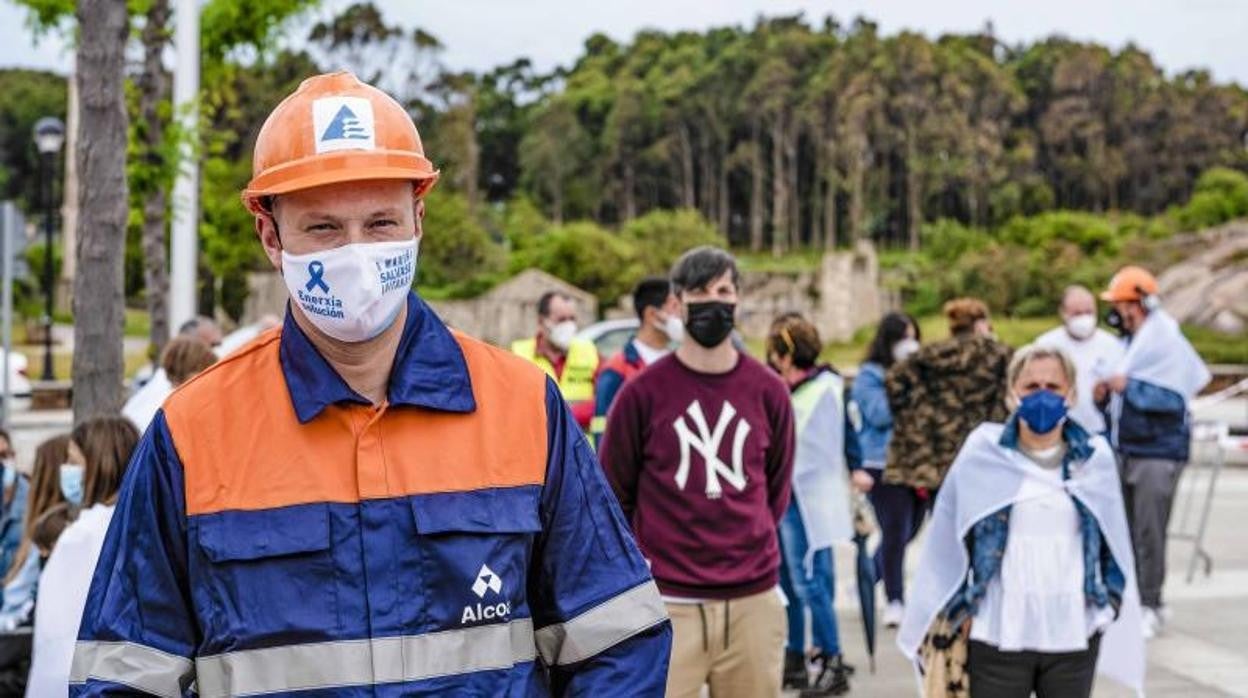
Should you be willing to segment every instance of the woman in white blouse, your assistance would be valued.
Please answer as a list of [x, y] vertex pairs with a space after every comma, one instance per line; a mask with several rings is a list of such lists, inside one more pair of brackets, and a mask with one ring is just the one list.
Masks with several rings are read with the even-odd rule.
[[1144, 654], [1131, 548], [1114, 457], [1105, 439], [1090, 435], [1065, 413], [1075, 401], [1076, 374], [1072, 360], [1059, 349], [1028, 346], [1015, 353], [1009, 371], [1011, 417], [1003, 424], [982, 424], [965, 442], [941, 489], [915, 584], [915, 599], [908, 605], [897, 643], [913, 660], [928, 630], [938, 620], [947, 620], [969, 640], [967, 667], [971, 695], [1005, 698], [1050, 697], [1077, 698], [1090, 696], [1097, 670], [1139, 691], [1143, 684]]

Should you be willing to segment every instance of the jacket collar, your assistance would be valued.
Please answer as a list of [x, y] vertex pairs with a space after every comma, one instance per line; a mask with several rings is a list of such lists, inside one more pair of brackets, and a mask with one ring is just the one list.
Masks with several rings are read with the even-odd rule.
[[[1070, 464], [1085, 461], [1092, 456], [1093, 450], [1089, 433], [1073, 419], [1067, 417], [1062, 426], [1062, 439], [1068, 449], [1063, 462], [1063, 471], [1068, 470]], [[1019, 450], [1019, 416], [1016, 412], [1006, 422], [999, 444], [1003, 447], [1017, 451]]]
[[[408, 311], [389, 382], [387, 396], [388, 404], [427, 408], [446, 412], [467, 413], [476, 409], [469, 372], [459, 344], [437, 316], [414, 292], [408, 296]], [[330, 405], [341, 403], [370, 404], [367, 400], [352, 389], [320, 354], [293, 318], [293, 310], [288, 306], [279, 346], [279, 360], [299, 423], [308, 423]]]

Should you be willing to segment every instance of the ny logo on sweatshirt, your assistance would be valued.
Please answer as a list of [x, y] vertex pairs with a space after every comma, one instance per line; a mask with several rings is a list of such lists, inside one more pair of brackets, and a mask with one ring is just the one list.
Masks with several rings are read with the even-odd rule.
[[740, 492], [746, 485], [743, 456], [744, 446], [751, 429], [750, 425], [742, 418], [737, 421], [732, 444], [732, 466], [725, 464], [719, 457], [720, 447], [731, 423], [737, 415], [737, 410], [725, 400], [712, 432], [699, 401], [694, 400], [685, 411], [697, 431], [693, 432], [686, 421], [686, 415], [682, 415], [674, 421], [674, 427], [680, 441], [681, 461], [675, 476], [675, 482], [681, 490], [685, 489], [691, 464], [691, 451], [697, 451], [703, 458], [706, 471], [705, 495], [712, 500], [720, 498], [723, 492], [720, 482], [721, 476]]

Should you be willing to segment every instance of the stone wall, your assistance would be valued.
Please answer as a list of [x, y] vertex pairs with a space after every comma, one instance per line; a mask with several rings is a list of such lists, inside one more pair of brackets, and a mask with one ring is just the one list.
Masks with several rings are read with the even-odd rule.
[[[883, 312], [896, 306], [896, 301], [879, 288], [878, 260], [872, 244], [860, 243], [854, 250], [826, 254], [817, 270], [788, 273], [750, 272], [743, 274], [738, 329], [747, 337], [763, 338], [775, 316], [788, 312], [798, 312], [815, 321], [825, 342], [848, 342], [859, 329], [875, 324]], [[446, 323], [472, 336], [502, 346], [535, 332], [538, 299], [547, 290], [559, 290], [576, 299], [582, 327], [599, 317], [595, 296], [540, 270], [530, 268], [475, 299], [429, 301]], [[285, 286], [277, 273], [254, 273], [248, 276], [249, 291], [242, 324], [247, 324], [267, 314], [283, 314], [288, 295]], [[632, 317], [631, 299], [626, 298], [606, 313], [607, 317]]]

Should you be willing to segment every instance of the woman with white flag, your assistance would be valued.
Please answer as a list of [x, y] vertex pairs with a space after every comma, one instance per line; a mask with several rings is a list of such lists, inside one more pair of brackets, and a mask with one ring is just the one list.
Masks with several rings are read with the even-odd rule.
[[[835, 542], [848, 542], [852, 537], [850, 484], [860, 491], [870, 490], [872, 479], [862, 468], [861, 449], [845, 408], [847, 399], [844, 381], [832, 367], [817, 364], [823, 347], [815, 325], [797, 313], [788, 313], [773, 321], [766, 343], [768, 364], [791, 389], [797, 441], [792, 478], [792, 498], [778, 528], [782, 558], [780, 584], [787, 598], [788, 636], [784, 676], [785, 687], [801, 689], [800, 698], [819, 698], [847, 693], [853, 668], [843, 660], [834, 606], [835, 574], [832, 547]], [[810, 611], [817, 677], [810, 683], [806, 663], [806, 610]]]
[[1005, 424], [984, 423], [968, 437], [946, 478], [935, 505], [932, 522], [898, 638], [899, 647], [925, 673], [926, 695], [962, 695], [1027, 698], [1087, 698], [1098, 672], [1142, 693], [1145, 660], [1131, 546], [1114, 455], [1104, 438], [1090, 435], [1065, 413], [1075, 400], [1076, 370], [1070, 358], [1059, 349], [1030, 346], [1015, 353], [1008, 372], [1010, 416]]

